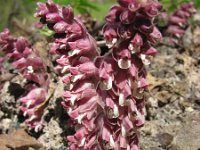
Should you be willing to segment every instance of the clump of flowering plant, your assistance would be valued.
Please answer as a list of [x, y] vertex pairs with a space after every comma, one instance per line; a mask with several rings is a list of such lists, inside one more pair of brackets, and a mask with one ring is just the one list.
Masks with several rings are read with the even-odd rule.
[[[67, 137], [71, 150], [89, 150], [110, 149], [119, 150], [123, 149], [132, 150], [139, 150], [139, 133], [138, 129], [144, 125], [144, 105], [145, 101], [144, 92], [146, 91], [148, 84], [146, 80], [146, 74], [145, 65], [150, 64], [150, 60], [157, 52], [153, 46], [160, 40], [162, 36], [155, 24], [154, 18], [158, 16], [162, 7], [157, 0], [118, 0], [119, 5], [113, 6], [106, 17], [106, 23], [103, 28], [103, 34], [109, 50], [105, 55], [101, 56], [95, 41], [87, 31], [80, 19], [74, 16], [73, 9], [69, 6], [60, 6], [49, 0], [45, 3], [38, 3], [38, 10], [35, 15], [40, 18], [40, 22], [54, 32], [52, 42], [50, 45], [50, 53], [56, 63], [55, 70], [58, 76], [62, 77], [62, 80], [65, 86], [64, 89], [62, 106], [63, 105], [71, 119], [71, 125], [74, 125], [75, 130], [75, 134]], [[0, 34], [0, 40], [1, 50], [9, 59], [12, 63], [13, 67], [18, 70], [18, 73], [31, 82], [27, 84], [28, 94], [20, 99], [22, 104], [21, 109], [28, 118], [26, 122], [30, 128], [34, 128], [37, 132], [42, 126], [42, 117], [46, 102], [46, 98], [48, 91], [50, 77], [46, 71], [46, 67], [27, 40], [23, 38], [13, 38], [7, 29]]]
[[64, 100], [63, 105], [71, 118], [72, 122], [75, 126], [76, 133], [68, 138], [71, 150], [80, 149], [139, 149], [138, 138], [138, 133], [137, 129], [144, 124], [144, 92], [147, 86], [146, 73], [144, 66], [149, 64], [149, 59], [156, 54], [156, 49], [151, 46], [161, 39], [161, 34], [154, 24], [154, 19], [159, 13], [161, 6], [158, 2], [149, 0], [145, 1], [129, 1], [119, 0], [119, 6], [112, 7], [106, 19], [106, 25], [104, 26], [103, 33], [108, 45], [110, 52], [104, 56], [99, 55], [95, 42], [88, 33], [78, 18], [74, 17], [71, 6], [61, 7], [50, 1], [46, 3], [39, 3], [38, 11], [35, 15], [41, 18], [41, 22], [45, 24], [55, 32], [54, 41], [51, 45], [51, 53], [58, 56], [56, 69], [61, 75], [66, 86], [66, 90], [63, 95]]
[[48, 90], [48, 86], [49, 82], [48, 75], [46, 72], [45, 66], [40, 57], [36, 55], [36, 53], [33, 49], [30, 44], [26, 39], [22, 37], [16, 38], [12, 37], [8, 29], [6, 29], [1, 33], [0, 34], [0, 44], [1, 48], [0, 49], [5, 58], [12, 63], [13, 69], [17, 70], [17, 73], [23, 77], [28, 81], [32, 81], [28, 83], [27, 82], [25, 89], [27, 89], [28, 94], [24, 97], [20, 98], [21, 105], [20, 109], [24, 112], [24, 116], [27, 116], [26, 123], [31, 129], [35, 129], [35, 131], [39, 131], [42, 127], [42, 115], [44, 108], [45, 97], [46, 97]]
[[173, 39], [171, 39], [172, 44], [177, 44], [177, 40], [175, 39], [181, 38], [183, 36], [188, 25], [188, 19], [196, 12], [195, 8], [194, 8], [192, 3], [191, 2], [189, 3], [184, 4], [173, 13], [169, 18], [167, 28], [164, 33], [164, 35], [169, 37]]

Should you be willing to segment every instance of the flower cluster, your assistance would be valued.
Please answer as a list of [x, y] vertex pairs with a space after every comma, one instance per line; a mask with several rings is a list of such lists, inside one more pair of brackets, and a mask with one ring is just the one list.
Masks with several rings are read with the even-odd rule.
[[71, 6], [64, 6], [62, 7], [53, 3], [53, 2], [49, 0], [47, 3], [38, 3], [38, 10], [36, 16], [41, 18], [41, 22], [46, 25], [55, 32], [53, 42], [50, 47], [51, 47], [51, 51], [50, 51], [52, 55], [57, 55], [57, 60], [56, 58], [57, 65], [55, 69], [59, 74], [62, 78], [65, 85], [65, 91], [63, 94], [63, 106], [67, 111], [70, 117], [71, 117], [72, 123], [75, 127], [75, 134], [67, 137], [70, 144], [70, 149], [74, 150], [79, 149], [83, 149], [87, 150], [96, 148], [97, 132], [97, 126], [98, 120], [100, 113], [100, 107], [99, 103], [100, 99], [97, 89], [98, 82], [97, 78], [98, 74], [98, 70], [94, 63], [94, 59], [99, 55], [94, 39], [90, 36], [78, 18], [75, 18]]
[[164, 34], [169, 37], [174, 38], [173, 40], [172, 38], [172, 43], [175, 43], [176, 45], [176, 42], [175, 38], [179, 38], [182, 37], [185, 32], [185, 30], [188, 24], [188, 21], [189, 17], [190, 17], [196, 12], [195, 8], [194, 8], [192, 3], [191, 2], [189, 3], [184, 4], [179, 8], [169, 17], [168, 26]]
[[75, 128], [75, 134], [67, 137], [70, 144], [70, 149], [75, 150], [84, 149], [82, 150], [101, 149], [113, 149], [118, 150], [123, 149], [134, 150], [139, 149], [138, 134], [137, 129], [144, 125], [144, 92], [148, 85], [146, 79], [146, 71], [144, 66], [150, 63], [149, 59], [156, 54], [156, 49], [151, 46], [161, 39], [161, 34], [154, 24], [154, 19], [159, 13], [161, 6], [157, 1], [149, 0], [142, 0], [138, 1], [130, 0], [119, 0], [119, 6], [114, 6], [110, 11], [106, 19], [106, 25], [104, 26], [103, 33], [108, 45], [111, 50], [104, 56], [99, 56], [98, 50], [94, 40], [88, 33], [79, 19], [75, 17], [70, 6], [59, 6], [50, 0], [46, 3], [38, 3], [38, 9], [36, 16], [41, 18], [41, 23], [46, 24], [49, 28], [55, 32], [53, 41], [50, 52], [56, 59], [57, 65], [55, 69], [62, 78], [65, 85], [65, 91], [63, 95], [63, 105], [70, 117]]
[[20, 108], [23, 112], [26, 117], [27, 115], [26, 123], [31, 129], [35, 129], [36, 132], [42, 128], [42, 123], [41, 119], [44, 108], [42, 104], [45, 102], [45, 98], [47, 94], [49, 81], [48, 83], [48, 76], [46, 72], [45, 66], [42, 61], [40, 57], [36, 55], [30, 44], [26, 39], [22, 37], [16, 38], [12, 37], [8, 29], [6, 29], [1, 33], [0, 34], [0, 41], [1, 51], [4, 55], [4, 57], [8, 59], [7, 60], [11, 62], [14, 69], [18, 70], [17, 74], [19, 74], [27, 80], [32, 82], [28, 83], [27, 82], [26, 88], [28, 92], [27, 96], [21, 98], [20, 100], [21, 104], [22, 104]]
[[97, 67], [99, 68], [100, 82], [100, 86], [103, 91], [102, 96], [105, 103], [105, 114], [107, 119], [103, 125], [103, 131], [105, 131], [101, 138], [106, 147], [105, 149], [129, 149], [134, 150], [139, 149], [138, 138], [138, 133], [137, 129], [144, 125], [144, 104], [145, 100], [144, 93], [148, 85], [146, 79], [146, 72], [144, 66], [150, 63], [150, 58], [156, 54], [156, 50], [152, 45], [156, 44], [160, 40], [162, 36], [154, 23], [154, 19], [159, 13], [162, 7], [158, 1], [148, 0], [118, 0], [120, 5], [112, 7], [106, 18], [106, 24], [103, 29], [103, 33], [110, 51], [108, 55], [102, 58], [96, 60]]

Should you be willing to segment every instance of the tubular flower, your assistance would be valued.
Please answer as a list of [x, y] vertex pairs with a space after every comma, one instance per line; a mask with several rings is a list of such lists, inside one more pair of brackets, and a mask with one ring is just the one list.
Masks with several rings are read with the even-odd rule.
[[108, 55], [97, 59], [95, 63], [99, 71], [100, 89], [103, 91], [99, 94], [103, 98], [104, 106], [104, 119], [102, 133], [99, 139], [102, 141], [104, 149], [113, 149], [118, 150], [122, 149], [133, 150], [139, 149], [139, 137], [138, 128], [142, 127], [144, 123], [144, 100], [145, 102], [144, 92], [148, 85], [146, 78], [146, 71], [143, 65], [148, 65], [150, 62], [150, 58], [156, 54], [156, 49], [152, 46], [161, 40], [162, 36], [160, 32], [153, 22], [154, 18], [158, 16], [162, 7], [158, 1], [148, 0], [142, 0], [138, 1], [132, 0], [118, 0], [119, 6], [112, 7], [106, 18], [106, 23], [103, 29], [103, 33], [110, 51]]
[[189, 3], [184, 4], [179, 8], [169, 17], [168, 26], [165, 32], [164, 33], [165, 35], [172, 38], [175, 38], [171, 40], [173, 42], [171, 43], [177, 44], [175, 39], [178, 38], [182, 37], [184, 35], [186, 28], [188, 24], [188, 20], [190, 16], [191, 17], [196, 11], [195, 8], [194, 8], [192, 3], [191, 2]]
[[41, 119], [44, 108], [42, 104], [46, 101], [45, 97], [47, 96], [49, 80], [48, 82], [48, 76], [46, 72], [45, 66], [42, 61], [40, 57], [36, 55], [34, 51], [31, 47], [31, 46], [26, 39], [22, 37], [16, 38], [12, 37], [8, 29], [5, 29], [4, 32], [0, 33], [0, 43], [1, 49], [0, 49], [3, 54], [12, 64], [13, 68], [18, 70], [18, 74], [22, 76], [27, 80], [31, 81], [31, 83], [27, 84], [28, 94], [24, 97], [20, 99], [21, 103], [22, 104], [20, 108], [23, 112], [26, 117], [27, 115], [26, 123], [31, 129], [35, 129], [36, 132], [42, 128], [42, 121]]

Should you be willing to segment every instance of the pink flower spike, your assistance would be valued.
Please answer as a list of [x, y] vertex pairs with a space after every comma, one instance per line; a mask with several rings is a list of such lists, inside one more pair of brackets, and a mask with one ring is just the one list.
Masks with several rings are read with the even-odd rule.
[[181, 5], [169, 18], [169, 20], [167, 28], [164, 32], [164, 36], [165, 35], [170, 38], [170, 44], [177, 45], [179, 44], [179, 42], [178, 38], [181, 38], [184, 34], [187, 26], [189, 22], [188, 20], [196, 11], [196, 9], [194, 8], [192, 3], [188, 3]]
[[[103, 102], [106, 104], [104, 108], [105, 119], [104, 120], [102, 132], [102, 139], [100, 139], [103, 149], [128, 149], [130, 150], [139, 149], [139, 145], [137, 129], [143, 126], [144, 122], [144, 103], [145, 99], [144, 92], [148, 85], [146, 79], [146, 72], [144, 65], [150, 64], [150, 58], [156, 54], [157, 50], [151, 46], [154, 45], [161, 40], [162, 35], [155, 26], [154, 22], [154, 18], [158, 16], [162, 7], [158, 1], [143, 0], [139, 1], [129, 0], [117, 0], [123, 10], [120, 14], [115, 13], [112, 7], [106, 19], [106, 23], [103, 30], [103, 33], [106, 40], [110, 45], [109, 54], [96, 60], [96, 66], [99, 70], [99, 74], [101, 95], [103, 96]], [[108, 66], [112, 64], [113, 68]], [[114, 38], [118, 39], [113, 42]], [[115, 18], [109, 20], [107, 18]], [[117, 36], [114, 34], [117, 33]]]

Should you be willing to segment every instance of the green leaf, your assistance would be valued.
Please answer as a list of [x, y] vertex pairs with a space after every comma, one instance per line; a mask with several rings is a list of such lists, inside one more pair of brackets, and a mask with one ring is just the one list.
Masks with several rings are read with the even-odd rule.
[[52, 37], [54, 34], [55, 33], [51, 30], [47, 28], [49, 27], [44, 26], [40, 31], [39, 29], [40, 34], [41, 34], [47, 37]]
[[91, 10], [95, 10], [95, 11], [99, 10], [98, 5], [97, 7], [95, 3], [88, 0], [72, 0], [74, 1], [70, 0], [54, 0], [54, 2], [62, 5], [66, 5], [68, 4], [70, 5], [80, 13], [89, 12]]
[[[164, 8], [168, 13], [172, 12], [180, 6], [181, 4], [190, 2], [192, 1], [188, 0], [161, 0], [161, 4], [162, 3]], [[200, 7], [200, 0], [193, 0], [192, 2], [193, 2], [195, 7]]]

